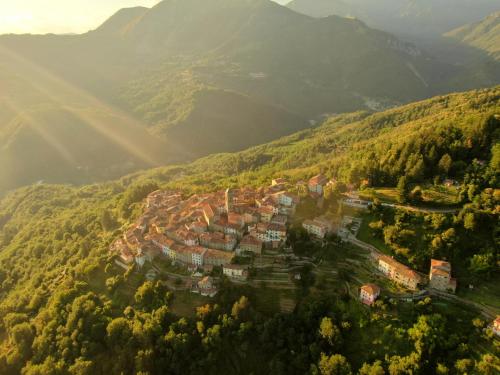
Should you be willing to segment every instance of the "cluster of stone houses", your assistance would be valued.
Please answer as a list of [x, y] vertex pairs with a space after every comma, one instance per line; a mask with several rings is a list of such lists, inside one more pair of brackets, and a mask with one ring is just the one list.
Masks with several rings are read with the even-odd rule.
[[[406, 266], [400, 263], [391, 257], [384, 255], [375, 256], [378, 269], [393, 281], [408, 288], [409, 289], [416, 290], [423, 281], [423, 279], [417, 272]], [[455, 293], [457, 283], [456, 279], [451, 277], [451, 265], [449, 262], [440, 260], [432, 259], [429, 275], [429, 287], [438, 290], [450, 293]]]
[[[207, 194], [196, 194], [184, 200], [178, 192], [164, 191], [155, 191], [147, 196], [145, 213], [119, 238], [111, 246], [110, 250], [118, 256], [117, 263], [125, 268], [134, 262], [140, 267], [162, 254], [175, 262], [191, 266], [225, 266], [231, 264], [236, 251], [261, 254], [263, 247], [277, 248], [286, 238], [286, 224], [299, 202], [299, 197], [287, 191], [287, 182], [282, 179], [275, 179], [270, 187], [255, 189], [249, 188], [233, 189]], [[236, 277], [244, 278], [242, 271], [228, 271]]]

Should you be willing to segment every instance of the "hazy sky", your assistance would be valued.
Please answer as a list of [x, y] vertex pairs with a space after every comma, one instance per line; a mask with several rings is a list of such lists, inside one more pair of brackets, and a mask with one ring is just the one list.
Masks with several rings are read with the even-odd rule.
[[[79, 33], [94, 29], [120, 8], [136, 6], [140, 5], [150, 7], [156, 4], [160, 0], [0, 0], [0, 34], [9, 33]], [[280, 3], [285, 3], [290, 0], [274, 0]]]

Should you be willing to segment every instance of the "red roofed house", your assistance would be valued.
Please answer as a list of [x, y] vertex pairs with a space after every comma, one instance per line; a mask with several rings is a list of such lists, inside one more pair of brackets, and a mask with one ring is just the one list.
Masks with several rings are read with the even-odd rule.
[[199, 241], [198, 237], [195, 232], [188, 231], [184, 229], [180, 229], [175, 232], [175, 236], [177, 241], [181, 242], [187, 246], [195, 246], [199, 245]]
[[269, 241], [284, 241], [286, 238], [287, 233], [286, 226], [281, 224], [269, 224], [266, 233], [267, 237]]
[[449, 262], [438, 260], [432, 259], [431, 264], [429, 278], [430, 281], [429, 284], [432, 288], [444, 291], [452, 292], [454, 293], [456, 289], [456, 279], [451, 278], [451, 265]]
[[198, 290], [201, 295], [205, 296], [214, 297], [217, 293], [218, 291], [214, 284], [214, 281], [212, 277], [208, 276], [207, 276], [200, 280], [197, 284]]
[[310, 234], [314, 235], [314, 236], [319, 238], [322, 239], [328, 234], [330, 228], [329, 227], [326, 223], [320, 220], [314, 219], [316, 220], [305, 220], [302, 225], [305, 230]]
[[200, 237], [200, 244], [209, 248], [228, 251], [232, 251], [237, 244], [236, 237], [229, 235], [225, 235], [220, 232], [214, 232], [210, 233], [203, 233]]
[[244, 233], [243, 228], [238, 225], [227, 223], [223, 228], [223, 230], [224, 234], [236, 237], [237, 238], [242, 238]]
[[127, 245], [123, 239], [119, 238], [110, 246], [110, 251], [114, 254], [118, 253], [119, 257], [115, 262], [115, 263], [124, 268], [127, 269], [129, 265], [134, 262], [134, 255], [130, 248]]
[[191, 264], [201, 267], [204, 263], [204, 256], [207, 251], [208, 250], [202, 247], [197, 246], [195, 247], [191, 247], [189, 248], [191, 252]]
[[378, 269], [392, 280], [410, 289], [416, 290], [421, 280], [420, 276], [414, 271], [408, 267], [398, 262], [392, 258], [388, 256], [384, 255], [380, 255], [378, 259]]
[[260, 218], [259, 213], [258, 215], [257, 209], [253, 208], [249, 208], [248, 210], [247, 208], [243, 214], [243, 216], [245, 223], [246, 224], [253, 224], [259, 222]]
[[495, 320], [492, 324], [492, 329], [494, 333], [498, 336], [500, 336], [500, 316], [497, 316]]
[[364, 304], [371, 305], [374, 303], [380, 294], [380, 289], [377, 285], [373, 284], [365, 284], [367, 285], [363, 285], [360, 289], [360, 299]]
[[287, 192], [281, 192], [283, 193], [278, 193], [278, 203], [285, 206], [290, 207], [294, 206], [300, 202], [300, 198], [297, 196]]
[[226, 264], [230, 264], [232, 261], [234, 257], [234, 252], [229, 252], [212, 249], [207, 249], [207, 251], [204, 255], [204, 264], [206, 264], [216, 266], [222, 266]]
[[322, 196], [323, 194], [324, 188], [328, 182], [328, 180], [324, 175], [320, 174], [318, 175], [313, 177], [309, 180], [308, 185], [309, 192], [314, 193], [316, 193]]
[[243, 216], [243, 215], [234, 212], [230, 212], [229, 214], [228, 212], [228, 223], [231, 224], [236, 225], [241, 228], [245, 225], [245, 220]]
[[175, 242], [164, 235], [162, 234], [156, 233], [152, 233], [154, 234], [149, 235], [150, 240], [157, 246], [161, 249], [164, 255], [168, 255], [168, 252], [170, 248]]
[[175, 258], [172, 258], [176, 261], [186, 264], [191, 264], [192, 262], [192, 253], [189, 247], [180, 245], [174, 245], [172, 249], [172, 253], [175, 253]]
[[258, 209], [258, 213], [260, 214], [261, 221], [267, 223], [269, 223], [272, 219], [275, 213], [274, 208], [271, 206], [263, 206]]
[[247, 235], [241, 240], [240, 245], [240, 249], [241, 251], [245, 251], [252, 252], [252, 253], [260, 255], [262, 252], [263, 242], [260, 240], [250, 235]]
[[200, 221], [196, 221], [187, 225], [187, 229], [198, 234], [206, 232], [208, 229], [208, 225], [205, 223]]
[[228, 264], [223, 266], [223, 274], [231, 278], [242, 279], [240, 280], [245, 280], [248, 278], [248, 274], [247, 267], [242, 265], [230, 264]]

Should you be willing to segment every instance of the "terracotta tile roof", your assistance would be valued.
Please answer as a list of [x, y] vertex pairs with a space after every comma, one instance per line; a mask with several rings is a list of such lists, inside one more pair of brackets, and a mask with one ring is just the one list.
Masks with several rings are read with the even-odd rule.
[[161, 245], [168, 246], [173, 244], [175, 242], [164, 235], [158, 233], [154, 233], [149, 235], [148, 235], [150, 240], [157, 243]]
[[410, 279], [415, 279], [413, 280], [420, 281], [421, 277], [414, 271], [408, 267], [400, 263], [391, 257], [390, 257], [386, 255], [380, 255], [378, 259], [386, 263], [392, 268], [400, 274], [401, 274], [405, 276]]
[[258, 209], [258, 212], [262, 214], [273, 214], [274, 212], [274, 208], [266, 205], [267, 206], [263, 206]]
[[451, 272], [451, 265], [449, 262], [445, 261], [438, 260], [432, 259], [431, 262], [431, 269], [439, 268], [439, 269]]
[[311, 178], [308, 183], [310, 184], [308, 185], [325, 185], [328, 181], [328, 180], [324, 175], [320, 174]]
[[438, 268], [432, 268], [431, 271], [432, 274], [435, 275], [446, 277], [450, 275], [450, 273], [442, 269]]
[[203, 289], [206, 288], [212, 288], [213, 284], [213, 278], [210, 276], [206, 276], [198, 282], [198, 286]]
[[222, 267], [226, 269], [239, 270], [247, 270], [248, 268], [248, 266], [235, 264], [227, 264]]
[[213, 258], [220, 259], [224, 259], [228, 261], [231, 261], [234, 257], [234, 253], [232, 252], [227, 252], [219, 250], [213, 249], [207, 249], [207, 251], [205, 255], [205, 257], [215, 259]]
[[380, 292], [380, 287], [374, 284], [366, 284], [361, 287], [361, 291], [362, 290], [369, 294], [374, 295], [378, 295]]
[[326, 230], [328, 229], [328, 227], [325, 223], [321, 222], [319, 222], [316, 220], [308, 220], [310, 219], [303, 221], [303, 225], [308, 226], [312, 226], [317, 227], [321, 229]]
[[197, 254], [201, 254], [199, 255], [206, 253], [207, 249], [203, 247], [198, 246], [194, 246], [192, 247], [188, 247], [188, 248], [191, 252]]
[[236, 231], [241, 231], [242, 229], [242, 225], [240, 225], [233, 223], [227, 223], [226, 226], [228, 228], [230, 228]]
[[267, 230], [283, 232], [286, 232], [286, 226], [281, 224], [270, 223], [267, 229]]
[[262, 246], [263, 242], [260, 240], [250, 235], [246, 235], [241, 241], [240, 244]]

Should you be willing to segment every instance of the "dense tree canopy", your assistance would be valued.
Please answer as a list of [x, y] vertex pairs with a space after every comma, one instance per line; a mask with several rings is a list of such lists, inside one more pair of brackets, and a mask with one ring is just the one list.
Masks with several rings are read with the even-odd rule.
[[[448, 258], [477, 282], [498, 276], [499, 153], [498, 148], [498, 88], [438, 98], [378, 114], [359, 113], [334, 117], [321, 126], [241, 153], [210, 156], [187, 166], [167, 167], [135, 174], [113, 182], [81, 187], [38, 185], [12, 191], [0, 203], [0, 374], [126, 374], [271, 373], [276, 374], [335, 373], [388, 374], [469, 373], [490, 374], [499, 369], [492, 338], [472, 324], [477, 312], [431, 303], [424, 306], [384, 300], [369, 311], [347, 295], [335, 295], [326, 289], [308, 297], [305, 293], [294, 312], [269, 315], [257, 309], [250, 289], [226, 286], [212, 304], [199, 308], [193, 316], [176, 316], [171, 309], [177, 295], [161, 284], [145, 281], [137, 271], [118, 272], [108, 251], [109, 245], [142, 211], [142, 198], [157, 188], [181, 189], [186, 194], [235, 186], [268, 184], [271, 177], [284, 176], [293, 181], [305, 179], [322, 170], [339, 181], [327, 197], [332, 205], [348, 184], [360, 185], [365, 179], [372, 185], [400, 186], [409, 201], [418, 198], [416, 187], [445, 177], [459, 180], [460, 202], [456, 213], [423, 213], [402, 211], [375, 204], [372, 213], [376, 218], [369, 228], [401, 260], [427, 273], [430, 257]], [[315, 247], [305, 231], [293, 227], [288, 241], [299, 246], [304, 256]], [[310, 281], [304, 276], [304, 289]]]

